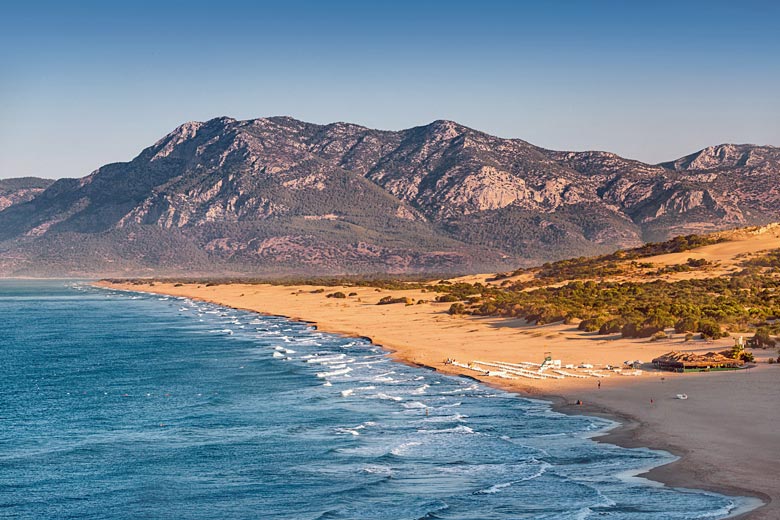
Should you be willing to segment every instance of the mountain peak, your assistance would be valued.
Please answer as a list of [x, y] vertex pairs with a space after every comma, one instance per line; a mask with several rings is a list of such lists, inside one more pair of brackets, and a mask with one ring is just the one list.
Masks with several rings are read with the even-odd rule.
[[712, 170], [725, 168], [754, 167], [768, 160], [780, 160], [780, 148], [769, 146], [760, 146], [752, 144], [737, 144], [725, 143], [707, 147], [699, 151], [674, 161], [660, 164], [662, 166], [675, 170]]
[[441, 134], [447, 138], [451, 138], [461, 134], [470, 129], [452, 120], [435, 120], [426, 126], [434, 132]]

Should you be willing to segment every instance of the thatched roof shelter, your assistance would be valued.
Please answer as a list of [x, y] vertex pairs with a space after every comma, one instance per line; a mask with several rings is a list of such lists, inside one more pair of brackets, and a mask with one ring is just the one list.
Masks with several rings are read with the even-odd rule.
[[743, 365], [745, 361], [729, 358], [719, 353], [711, 352], [701, 355], [689, 352], [685, 352], [671, 351], [652, 360], [653, 364], [660, 369], [680, 371], [702, 369], [733, 368], [737, 368]]

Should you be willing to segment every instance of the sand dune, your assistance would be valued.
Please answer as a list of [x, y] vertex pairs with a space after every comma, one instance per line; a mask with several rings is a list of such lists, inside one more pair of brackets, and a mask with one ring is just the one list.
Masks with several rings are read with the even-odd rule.
[[[640, 258], [640, 262], [653, 264], [654, 268], [641, 270], [634, 269], [632, 274], [615, 276], [603, 278], [602, 281], [611, 281], [622, 282], [626, 281], [647, 282], [660, 279], [668, 281], [709, 278], [729, 274], [742, 269], [741, 262], [769, 250], [780, 248], [780, 222], [762, 227], [737, 229], [713, 234], [713, 236], [724, 238], [726, 241], [685, 251]], [[507, 280], [518, 282], [525, 282], [533, 279], [533, 272], [524, 273], [494, 282], [488, 282], [495, 274], [479, 274], [460, 277], [452, 280], [470, 283], [499, 284]], [[656, 277], [650, 273], [661, 267], [685, 264], [690, 259], [705, 259], [713, 265], [700, 270], [667, 273]], [[631, 260], [622, 262], [623, 266], [628, 266]], [[562, 285], [567, 282], [561, 282], [553, 285]]]

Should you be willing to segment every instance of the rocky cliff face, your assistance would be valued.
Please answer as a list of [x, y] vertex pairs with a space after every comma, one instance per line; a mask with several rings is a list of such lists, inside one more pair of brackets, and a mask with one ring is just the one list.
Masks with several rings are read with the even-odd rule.
[[561, 152], [546, 150], [517, 139], [501, 139], [446, 120], [398, 132], [377, 131], [346, 123], [314, 125], [281, 116], [245, 121], [224, 118], [183, 124], [128, 163], [108, 164], [83, 179], [58, 181], [26, 202], [22, 196], [0, 213], [0, 272], [32, 274], [138, 274], [150, 270], [169, 273], [306, 273], [439, 271], [446, 272], [502, 268], [509, 265], [605, 251], [680, 234], [776, 220], [778, 216], [780, 148], [722, 144], [667, 164], [649, 165], [604, 152]]
[[29, 177], [24, 178], [4, 179], [0, 179], [0, 211], [12, 205], [29, 201], [43, 191], [54, 182], [54, 180]]

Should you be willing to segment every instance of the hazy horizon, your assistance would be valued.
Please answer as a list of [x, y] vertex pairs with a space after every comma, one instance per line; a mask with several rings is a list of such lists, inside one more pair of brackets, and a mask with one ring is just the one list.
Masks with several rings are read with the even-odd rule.
[[780, 145], [780, 101], [776, 94], [780, 70], [772, 65], [780, 49], [780, 38], [774, 28], [780, 6], [769, 2], [698, 2], [631, 5], [607, 1], [590, 3], [562, 2], [553, 6], [519, 2], [486, 2], [477, 8], [463, 2], [395, 3], [383, 6], [344, 1], [329, 6], [311, 2], [233, 2], [217, 11], [206, 2], [173, 2], [160, 7], [146, 1], [124, 6], [85, 2], [68, 6], [51, 3], [5, 7], [0, 23], [0, 67], [0, 177], [81, 177], [106, 163], [127, 161], [183, 122], [225, 116], [243, 120], [282, 114], [321, 125], [341, 120], [383, 130], [400, 130], [444, 118], [501, 137], [522, 139], [540, 147], [558, 150], [603, 150], [653, 164], [674, 159], [720, 143]]

